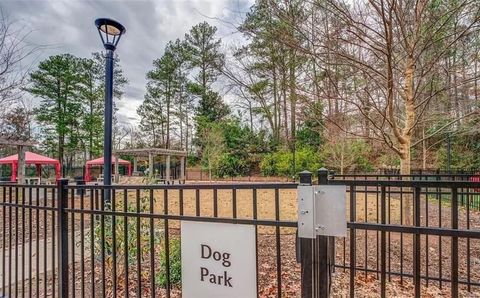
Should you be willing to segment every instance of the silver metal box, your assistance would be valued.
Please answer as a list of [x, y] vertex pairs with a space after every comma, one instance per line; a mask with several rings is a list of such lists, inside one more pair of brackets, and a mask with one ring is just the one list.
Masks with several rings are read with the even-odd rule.
[[297, 190], [298, 200], [298, 227], [299, 237], [304, 238], [315, 238], [317, 235], [347, 237], [347, 231], [346, 198], [346, 186], [342, 185], [318, 185], [314, 186], [300, 185]]

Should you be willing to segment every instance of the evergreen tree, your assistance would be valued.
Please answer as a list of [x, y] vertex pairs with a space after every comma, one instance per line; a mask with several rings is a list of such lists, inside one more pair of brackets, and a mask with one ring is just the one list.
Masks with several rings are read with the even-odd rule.
[[79, 92], [80, 87], [82, 80], [79, 70], [81, 67], [81, 60], [69, 54], [63, 54], [50, 57], [40, 63], [37, 71], [30, 74], [30, 86], [28, 90], [31, 94], [42, 99], [40, 105], [35, 111], [37, 120], [42, 124], [43, 132], [47, 135], [47, 139], [51, 141], [56, 140], [54, 143], [57, 148], [49, 148], [51, 152], [56, 152], [60, 161], [65, 163], [65, 152], [75, 151], [78, 147], [79, 135], [78, 129], [80, 125], [80, 120], [83, 113]]
[[210, 121], [217, 121], [229, 114], [229, 108], [222, 100], [219, 94], [211, 90], [211, 86], [218, 78], [225, 63], [225, 56], [221, 51], [221, 39], [216, 39], [215, 35], [217, 28], [208, 24], [206, 21], [193, 27], [185, 36], [187, 52], [190, 68], [199, 72], [194, 78], [194, 82], [189, 85], [189, 91], [200, 98], [197, 110], [197, 117], [203, 117]]

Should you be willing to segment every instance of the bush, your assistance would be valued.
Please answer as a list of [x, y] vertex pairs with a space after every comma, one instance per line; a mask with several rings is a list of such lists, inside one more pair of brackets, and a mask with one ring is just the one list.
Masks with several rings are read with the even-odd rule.
[[[170, 284], [181, 284], [181, 243], [179, 239], [171, 239], [169, 246], [169, 254], [170, 276]], [[155, 278], [156, 282], [160, 287], [165, 288], [167, 284], [166, 268], [167, 258], [165, 249], [162, 249], [160, 256], [160, 271]]]
[[[293, 155], [290, 151], [282, 150], [273, 153], [267, 154], [264, 156], [260, 164], [260, 169], [263, 175], [268, 176], [292, 176], [293, 160]], [[319, 153], [310, 147], [296, 149], [295, 156], [295, 169], [294, 171], [295, 175], [304, 170], [308, 170], [313, 172], [317, 170], [322, 166], [323, 162]]]
[[197, 158], [199, 157], [191, 154], [188, 154], [186, 162], [188, 167], [190, 167], [195, 166], [199, 164], [200, 160], [201, 159]]
[[[115, 225], [113, 225], [113, 216], [104, 216], [102, 225], [101, 216], [95, 216], [93, 234], [93, 244], [95, 256], [100, 260], [103, 245], [105, 256], [105, 263], [107, 270], [112, 270], [113, 266], [113, 254], [114, 248], [117, 258], [117, 276], [121, 276], [125, 270], [125, 266], [124, 262], [118, 262], [121, 258], [123, 260], [126, 253], [128, 253], [128, 266], [134, 266], [137, 262], [137, 252], [140, 248], [140, 254], [142, 259], [148, 258], [150, 250], [150, 245], [144, 245], [150, 242], [150, 220], [143, 218], [139, 221], [140, 235], [138, 240], [137, 237], [137, 219], [131, 217], [115, 216]], [[140, 198], [140, 204], [139, 213], [150, 213], [150, 196], [144, 196]], [[157, 223], [154, 232], [154, 245], [159, 245], [163, 237], [163, 232]], [[127, 203], [127, 212], [136, 213], [138, 208], [134, 202]], [[124, 210], [123, 200], [120, 200], [115, 204], [116, 210]], [[89, 231], [85, 237], [86, 239], [91, 241], [92, 233]], [[139, 248], [137, 245], [137, 240], [142, 244]], [[127, 249], [125, 251], [125, 241]], [[126, 230], [125, 227], [125, 219], [126, 221]]]
[[324, 146], [322, 150], [322, 155], [327, 162], [327, 167], [331, 170], [333, 169], [340, 173], [346, 173], [354, 171], [369, 172], [373, 170], [374, 166], [370, 161], [370, 159], [372, 148], [368, 143], [361, 139], [344, 139], [340, 138], [331, 141]]
[[216, 174], [220, 177], [232, 177], [239, 176], [248, 175], [250, 170], [250, 164], [248, 159], [237, 156], [232, 154], [224, 153], [221, 158], [219, 164]]

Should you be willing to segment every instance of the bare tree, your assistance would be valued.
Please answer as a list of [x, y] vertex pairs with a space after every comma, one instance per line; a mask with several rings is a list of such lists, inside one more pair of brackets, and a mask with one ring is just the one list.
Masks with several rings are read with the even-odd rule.
[[[457, 65], [444, 65], [445, 58], [452, 54], [451, 50], [459, 43], [478, 34], [480, 17], [480, 7], [476, 0], [467, 0], [445, 3], [435, 8], [431, 0], [417, 0], [397, 1], [381, 0], [349, 1], [327, 0], [322, 2], [314, 1], [305, 1], [304, 8], [316, 11], [317, 15], [322, 18], [329, 17], [336, 24], [334, 28], [325, 29], [324, 22], [319, 22], [314, 18], [308, 19], [299, 25], [281, 14], [278, 16], [296, 28], [296, 32], [311, 41], [299, 48], [299, 43], [290, 43], [288, 39], [283, 40], [288, 46], [295, 47], [307, 55], [314, 56], [324, 71], [329, 85], [333, 87], [334, 99], [354, 108], [352, 114], [360, 113], [367, 121], [369, 130], [355, 128], [347, 132], [353, 135], [365, 137], [382, 142], [398, 155], [401, 163], [401, 174], [409, 174], [411, 166], [411, 149], [465, 118], [479, 113], [471, 106], [462, 113], [458, 113], [432, 132], [423, 136], [415, 133], [428, 115], [438, 115], [431, 106], [438, 104], [442, 95], [448, 94], [449, 90], [466, 86], [477, 80], [476, 73], [466, 73], [447, 83], [433, 73], [445, 67], [453, 67]], [[331, 74], [331, 68], [341, 68], [344, 75], [342, 82]], [[328, 42], [320, 41], [318, 36], [324, 36]], [[454, 20], [463, 20], [456, 24]]]
[[30, 44], [27, 40], [31, 32], [24, 27], [15, 22], [10, 21], [4, 11], [0, 9], [0, 105], [19, 98], [21, 93], [21, 89], [26, 82], [27, 75], [30, 69], [30, 65], [25, 65], [25, 59], [38, 51], [41, 47]]

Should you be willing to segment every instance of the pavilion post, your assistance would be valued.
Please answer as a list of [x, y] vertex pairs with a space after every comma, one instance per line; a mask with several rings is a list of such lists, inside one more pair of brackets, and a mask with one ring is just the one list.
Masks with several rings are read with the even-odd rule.
[[18, 146], [18, 175], [17, 173], [18, 184], [24, 184], [25, 182], [25, 147], [23, 146]]
[[11, 182], [17, 182], [17, 174], [18, 166], [18, 162], [13, 162], [11, 166], [12, 166]]
[[137, 172], [137, 157], [134, 157], [133, 160], [133, 172]]
[[167, 183], [170, 181], [170, 176], [171, 178], [170, 171], [170, 165], [171, 159], [170, 155], [167, 155], [166, 158], [166, 168], [165, 177], [166, 175], [165, 179]]
[[41, 177], [41, 164], [37, 164], [35, 165], [36, 167], [36, 175], [39, 177]]
[[154, 175], [153, 170], [154, 172], [153, 165], [154, 167], [153, 160], [153, 154], [150, 152], [148, 153], [149, 157], [149, 174], [148, 172], [149, 178], [152, 178]]
[[36, 175], [37, 175], [39, 180], [38, 180], [40, 184], [41, 180], [41, 169], [42, 165], [41, 164], [37, 164], [35, 165], [36, 169]]
[[185, 157], [183, 156], [181, 157], [180, 158], [180, 181], [185, 182], [186, 178], [185, 180]]
[[119, 163], [118, 156], [115, 156], [115, 183], [118, 183], [119, 181]]

